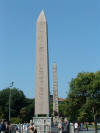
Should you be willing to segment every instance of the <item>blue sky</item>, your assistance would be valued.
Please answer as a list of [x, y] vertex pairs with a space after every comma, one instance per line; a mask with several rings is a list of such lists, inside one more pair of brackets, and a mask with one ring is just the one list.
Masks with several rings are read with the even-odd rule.
[[0, 89], [4, 89], [4, 88], [8, 87], [10, 82], [15, 81], [14, 86], [24, 91], [25, 95], [30, 98], [34, 98], [35, 82], [35, 60], [36, 38], [36, 21], [42, 9], [44, 9], [46, 16], [48, 24], [49, 59], [50, 83], [50, 87], [51, 93], [53, 89], [52, 78], [52, 67], [54, 60], [57, 64], [58, 70], [58, 79], [59, 97], [66, 97], [69, 89], [69, 83], [73, 77], [74, 79], [79, 72], [95, 72], [100, 70], [100, 0], [0, 0]]

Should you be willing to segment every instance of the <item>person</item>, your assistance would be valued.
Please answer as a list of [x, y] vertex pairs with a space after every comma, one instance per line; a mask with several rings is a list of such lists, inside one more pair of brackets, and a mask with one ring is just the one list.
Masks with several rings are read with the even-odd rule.
[[17, 126], [18, 128], [18, 132], [21, 133], [21, 126], [20, 122]]
[[9, 133], [12, 133], [12, 125], [9, 121]]
[[80, 128], [82, 131], [83, 127], [83, 122], [81, 122], [80, 124]]
[[60, 121], [58, 124], [58, 129], [59, 133], [62, 133], [62, 125]]
[[24, 128], [25, 133], [28, 133], [28, 130], [27, 123]]
[[0, 133], [1, 133], [1, 129], [2, 125], [1, 127], [1, 121], [0, 124]]
[[1, 124], [1, 133], [4, 133], [6, 128], [5, 125], [4, 121], [2, 121]]
[[37, 133], [37, 129], [35, 127], [34, 129], [34, 133]]
[[34, 133], [34, 123], [31, 123], [31, 124], [28, 128], [29, 133]]
[[88, 123], [86, 123], [86, 128], [88, 132]]
[[16, 125], [12, 125], [11, 133], [16, 133]]
[[74, 127], [74, 133], [78, 133], [78, 124], [79, 123], [75, 122]]
[[64, 129], [64, 125], [65, 127], [64, 122], [64, 121], [62, 121], [62, 132]]
[[8, 122], [5, 122], [5, 133], [9, 133], [9, 127]]
[[80, 124], [82, 123], [78, 122], [78, 128], [80, 131]]
[[67, 121], [66, 125], [67, 129], [67, 133], [69, 133], [70, 123]]

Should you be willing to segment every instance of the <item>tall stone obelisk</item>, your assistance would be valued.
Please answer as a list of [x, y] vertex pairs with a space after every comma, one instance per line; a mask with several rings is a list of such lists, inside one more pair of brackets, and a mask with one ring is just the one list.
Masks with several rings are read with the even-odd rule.
[[57, 72], [57, 67], [56, 63], [53, 63], [53, 114], [56, 115], [56, 119], [58, 115], [59, 110], [58, 112], [58, 85]]
[[36, 35], [36, 80], [35, 97], [35, 115], [37, 116], [42, 114], [49, 115], [49, 69], [48, 52], [48, 38], [47, 23], [45, 15], [43, 9], [40, 14], [40, 15], [37, 20]]

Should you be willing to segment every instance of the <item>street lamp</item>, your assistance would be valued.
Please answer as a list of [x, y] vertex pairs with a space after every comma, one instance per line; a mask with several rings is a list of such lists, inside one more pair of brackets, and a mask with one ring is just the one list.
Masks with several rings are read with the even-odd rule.
[[13, 86], [14, 82], [11, 82], [9, 88], [10, 88], [9, 99], [9, 120], [10, 122], [11, 112], [11, 106], [10, 108], [11, 104], [11, 89]]

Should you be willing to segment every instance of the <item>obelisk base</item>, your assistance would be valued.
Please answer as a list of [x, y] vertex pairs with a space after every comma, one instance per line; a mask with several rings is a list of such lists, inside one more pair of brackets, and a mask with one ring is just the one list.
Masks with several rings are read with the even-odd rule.
[[33, 122], [37, 130], [37, 133], [47, 133], [51, 132], [51, 117], [33, 117]]

